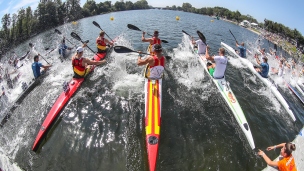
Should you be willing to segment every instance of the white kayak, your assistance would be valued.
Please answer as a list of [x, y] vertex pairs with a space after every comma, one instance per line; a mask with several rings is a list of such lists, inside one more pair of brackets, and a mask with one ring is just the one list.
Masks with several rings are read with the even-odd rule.
[[235, 96], [229, 85], [229, 81], [228, 83], [225, 79], [225, 77], [221, 79], [215, 79], [209, 74], [207, 66], [207, 61], [205, 57], [205, 55], [197, 55], [197, 50], [193, 50], [195, 54], [196, 52], [197, 56], [197, 58], [214, 83], [217, 87], [220, 93], [231, 110], [237, 122], [241, 128], [245, 135], [252, 149], [256, 148], [255, 147], [255, 146], [251, 131], [248, 123], [242, 109], [239, 104], [238, 101]]
[[296, 121], [296, 119], [293, 113], [290, 109], [289, 105], [287, 103], [284, 98], [277, 89], [275, 85], [267, 78], [262, 77], [259, 73], [255, 70], [253, 65], [248, 59], [240, 57], [235, 51], [233, 48], [226, 44], [222, 42], [221, 41], [221, 45], [232, 54], [239, 58], [242, 62], [243, 64], [247, 65], [247, 66], [253, 74], [254, 74], [268, 87], [278, 100], [281, 104], [286, 110], [290, 116], [293, 120], [294, 121]]

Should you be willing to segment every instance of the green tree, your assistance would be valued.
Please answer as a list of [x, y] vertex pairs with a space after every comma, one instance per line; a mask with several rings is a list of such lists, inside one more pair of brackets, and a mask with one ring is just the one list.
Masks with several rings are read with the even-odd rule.
[[82, 18], [82, 12], [81, 14], [82, 8], [80, 6], [80, 0], [67, 0], [66, 2], [67, 16], [69, 20], [70, 21], [74, 21]]
[[124, 2], [119, 1], [115, 1], [117, 2], [114, 4], [115, 9], [118, 11], [122, 11], [126, 10], [126, 6]]
[[134, 5], [133, 2], [129, 1], [126, 1], [125, 7], [126, 5], [126, 10], [133, 10], [134, 9]]
[[186, 12], [191, 12], [192, 6], [190, 3], [183, 3], [182, 6], [182, 10]]

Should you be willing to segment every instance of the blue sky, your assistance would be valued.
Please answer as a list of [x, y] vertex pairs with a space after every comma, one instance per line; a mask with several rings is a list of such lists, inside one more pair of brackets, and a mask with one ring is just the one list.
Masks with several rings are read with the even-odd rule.
[[[197, 8], [208, 7], [213, 7], [218, 6], [226, 8], [232, 11], [238, 10], [244, 15], [248, 14], [252, 16], [258, 20], [258, 22], [263, 22], [265, 18], [283, 24], [291, 29], [295, 28], [302, 33], [304, 37], [304, 26], [303, 22], [304, 10], [304, 0], [165, 0], [147, 0], [150, 5], [157, 7], [162, 7], [175, 5], [178, 6], [182, 6], [182, 4], [186, 2], [190, 3], [193, 7]], [[31, 8], [35, 10], [40, 0], [0, 0], [0, 16], [2, 20], [4, 14], [8, 13], [12, 14], [18, 12], [16, 11], [22, 7], [27, 8], [25, 7], [31, 6]], [[81, 7], [87, 1], [85, 0], [81, 0]], [[112, 0], [113, 5], [117, 0]], [[102, 0], [94, 0], [98, 3]], [[132, 2], [136, 2], [138, 0], [131, 0]]]

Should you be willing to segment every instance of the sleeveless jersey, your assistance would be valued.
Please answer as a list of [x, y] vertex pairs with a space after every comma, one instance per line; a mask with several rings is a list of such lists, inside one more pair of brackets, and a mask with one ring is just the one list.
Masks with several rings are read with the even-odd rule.
[[149, 66], [149, 69], [147, 75], [148, 78], [156, 79], [160, 79], [162, 76], [164, 70], [165, 60], [164, 56], [163, 55], [160, 59], [155, 55], [154, 57], [153, 55], [154, 62], [154, 66]]
[[72, 61], [73, 70], [77, 75], [81, 76], [85, 76], [86, 70], [87, 69], [83, 66], [82, 65], [83, 58], [77, 59], [75, 57]]
[[106, 46], [105, 39], [103, 38], [98, 37], [96, 40], [97, 48], [101, 50], [106, 50]]

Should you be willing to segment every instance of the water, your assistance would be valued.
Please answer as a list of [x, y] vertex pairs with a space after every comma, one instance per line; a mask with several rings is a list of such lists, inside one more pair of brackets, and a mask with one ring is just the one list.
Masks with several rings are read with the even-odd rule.
[[[222, 41], [234, 47], [235, 42], [229, 31], [233, 32], [239, 42], [252, 43], [257, 41], [257, 35], [245, 29], [228, 22], [217, 20], [211, 21], [211, 17], [177, 11], [157, 10], [138, 10], [113, 13], [86, 18], [78, 21], [76, 25], [69, 23], [57, 28], [77, 47], [81, 43], [68, 35], [74, 30], [83, 40], [90, 40], [88, 45], [95, 50], [95, 40], [100, 30], [92, 24], [92, 20], [98, 22], [103, 30], [113, 39], [119, 35], [118, 43], [136, 50], [145, 50], [148, 44], [141, 42], [141, 32], [127, 29], [127, 24], [132, 24], [150, 33], [155, 30], [159, 30], [161, 38], [171, 43], [162, 45], [173, 59], [167, 63], [163, 84], [163, 102], [159, 156], [156, 170], [260, 170], [267, 165], [251, 148], [231, 112], [216, 88], [191, 52], [188, 45], [189, 37], [182, 34], [182, 29], [196, 37], [196, 30], [200, 30], [205, 36], [213, 54], [215, 55]], [[45, 58], [53, 65], [47, 78], [27, 96], [0, 131], [0, 167], [5, 170], [17, 170], [18, 166], [22, 170], [111, 170], [148, 170], [147, 156], [145, 144], [144, 113], [144, 97], [142, 72], [144, 67], [137, 67], [136, 63], [137, 53], [122, 54], [112, 53], [106, 65], [96, 69], [65, 107], [54, 128], [49, 135], [46, 142], [38, 153], [31, 152], [31, 148], [43, 120], [62, 90], [61, 86], [64, 81], [69, 81], [72, 76], [71, 64], [68, 59], [61, 64], [57, 49]], [[297, 133], [302, 127], [304, 121], [303, 112], [303, 106], [286, 87], [280, 89], [298, 120], [294, 123], [272, 94], [263, 85], [239, 60], [229, 57], [229, 62], [226, 77], [244, 112], [251, 129], [255, 143], [257, 148], [264, 149], [270, 145], [293, 140]], [[38, 53], [45, 54], [45, 47], [56, 47], [61, 38], [53, 29], [31, 39], [18, 47], [15, 51], [21, 53], [27, 49], [29, 42], [35, 42]], [[85, 56], [92, 56], [92, 52], [85, 50]], [[269, 155], [273, 160], [278, 154], [270, 153]], [[263, 46], [267, 47], [269, 42], [262, 40]], [[32, 72], [24, 69], [25, 75]], [[174, 20], [176, 16], [180, 17], [179, 21]], [[110, 21], [110, 17], [114, 17], [114, 21]], [[12, 94], [19, 90], [11, 90]]]

